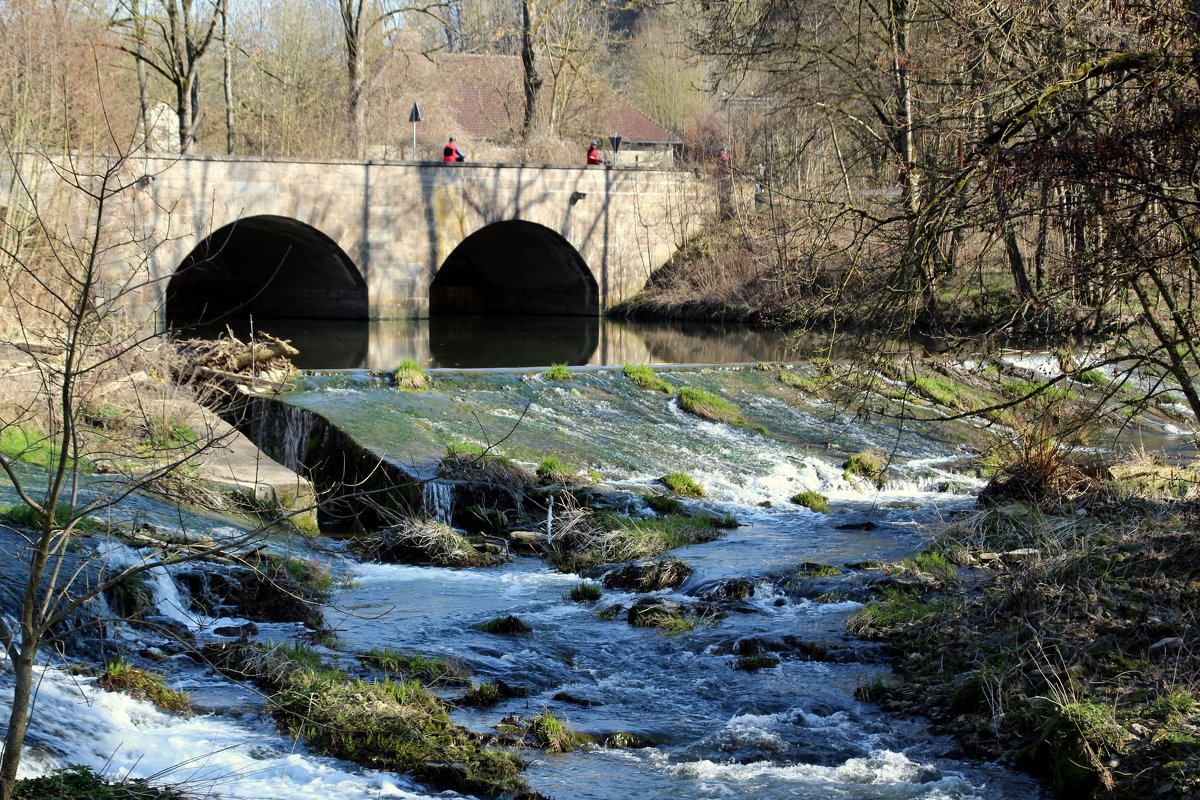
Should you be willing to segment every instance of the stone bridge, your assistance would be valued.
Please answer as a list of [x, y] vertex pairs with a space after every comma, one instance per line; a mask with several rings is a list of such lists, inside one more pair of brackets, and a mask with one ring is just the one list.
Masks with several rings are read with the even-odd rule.
[[387, 163], [223, 157], [137, 158], [123, 167], [142, 176], [131, 180], [121, 214], [141, 217], [121, 224], [155, 246], [118, 249], [107, 265], [111, 277], [137, 258], [149, 277], [135, 304], [159, 314], [159, 322], [212, 320], [224, 314], [334, 318], [394, 318], [424, 316], [430, 312], [597, 314], [637, 292], [714, 208], [713, 188], [691, 172], [674, 170], [498, 164]]

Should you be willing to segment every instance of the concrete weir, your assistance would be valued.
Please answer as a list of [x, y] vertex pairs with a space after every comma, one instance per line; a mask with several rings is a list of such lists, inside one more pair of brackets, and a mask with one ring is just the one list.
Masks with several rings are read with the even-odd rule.
[[120, 190], [110, 198], [107, 210], [112, 247], [104, 252], [104, 269], [109, 285], [138, 288], [122, 292], [122, 305], [140, 318], [210, 320], [227, 313], [356, 319], [422, 317], [431, 310], [464, 313], [547, 313], [598, 314], [636, 293], [714, 209], [712, 186], [692, 171], [508, 164], [391, 163], [215, 157], [135, 157], [120, 163]]

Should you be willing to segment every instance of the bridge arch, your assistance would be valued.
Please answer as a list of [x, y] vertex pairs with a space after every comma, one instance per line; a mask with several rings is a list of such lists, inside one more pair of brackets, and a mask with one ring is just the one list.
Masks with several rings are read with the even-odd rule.
[[201, 241], [181, 262], [167, 284], [164, 311], [168, 325], [175, 327], [221, 320], [226, 317], [294, 317], [336, 319], [365, 319], [368, 315], [368, 286], [350, 258], [334, 241], [314, 227], [289, 217], [270, 215], [245, 217], [218, 229]]
[[546, 226], [523, 220], [507, 220], [487, 225], [464, 239], [444, 261], [429, 289], [429, 309], [431, 313], [597, 315], [600, 310], [597, 281], [580, 254], [564, 237]]

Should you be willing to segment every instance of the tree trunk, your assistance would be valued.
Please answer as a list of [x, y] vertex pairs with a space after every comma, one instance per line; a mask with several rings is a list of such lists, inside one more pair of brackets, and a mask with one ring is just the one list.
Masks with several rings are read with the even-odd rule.
[[346, 50], [347, 86], [347, 121], [351, 152], [355, 158], [362, 158], [364, 153], [365, 109], [362, 100], [365, 78], [364, 48], [362, 25], [363, 6], [360, 0], [341, 0], [340, 11], [343, 27], [343, 39]]
[[543, 80], [538, 72], [533, 19], [535, 13], [534, 0], [522, 0], [522, 29], [521, 52], [523, 71], [524, 104], [523, 137], [528, 140], [538, 123], [540, 96]]
[[12, 705], [4, 738], [4, 752], [0, 760], [0, 800], [9, 800], [12, 795], [22, 754], [23, 744], [29, 721], [29, 708], [32, 697], [34, 653], [37, 649], [24, 641], [19, 651], [12, 655], [12, 666], [14, 677], [14, 684]]
[[193, 114], [192, 103], [192, 92], [190, 82], [185, 80], [180, 82], [176, 87], [177, 116], [179, 121], [179, 151], [182, 155], [190, 152], [193, 141], [192, 118]]
[[139, 0], [132, 0], [130, 8], [134, 20], [136, 40], [135, 44], [136, 54], [135, 59], [138, 90], [139, 112], [142, 128], [142, 146], [147, 152], [151, 152], [151, 125], [149, 117], [148, 86], [148, 78], [146, 65], [144, 61], [145, 28], [141, 20], [141, 13]]
[[233, 99], [232, 59], [229, 45], [227, 20], [228, 14], [228, 0], [223, 0], [221, 8], [221, 35], [223, 47], [224, 88], [226, 133], [226, 147], [228, 156], [234, 154], [235, 126]]

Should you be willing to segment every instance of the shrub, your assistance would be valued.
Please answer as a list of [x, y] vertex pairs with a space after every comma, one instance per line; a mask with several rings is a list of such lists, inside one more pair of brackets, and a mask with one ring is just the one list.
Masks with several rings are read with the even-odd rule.
[[[44, 515], [27, 505], [18, 504], [12, 505], [0, 506], [0, 518], [11, 524], [34, 530], [40, 529], [45, 521]], [[83, 517], [75, 522], [75, 530], [90, 533], [108, 533], [108, 527], [87, 517]], [[53, 526], [58, 527], [64, 526], [73, 515], [74, 511], [69, 503], [60, 503], [56, 508], [53, 515]]]
[[498, 617], [481, 624], [478, 629], [486, 633], [506, 635], [516, 635], [529, 633], [533, 630], [529, 625], [514, 614], [502, 617]]
[[736, 406], [711, 393], [689, 387], [681, 387], [678, 392], [678, 400], [680, 408], [694, 415], [711, 421], [723, 423], [736, 424], [743, 422], [743, 417]]
[[604, 576], [604, 587], [611, 589], [620, 589], [644, 593], [679, 587], [693, 572], [693, 568], [685, 562], [677, 558], [670, 558], [642, 564], [630, 564]]
[[919, 572], [928, 574], [939, 580], [952, 580], [958, 576], [958, 569], [956, 565], [950, 562], [942, 552], [932, 549], [928, 549], [920, 552], [913, 558], [901, 562], [901, 566]]
[[1107, 382], [1107, 380], [1102, 372], [1098, 370], [1088, 370], [1077, 375], [1076, 380], [1087, 385], [1101, 385]]
[[534, 478], [529, 472], [506, 457], [493, 452], [489, 449], [477, 444], [460, 442], [447, 445], [446, 454], [439, 463], [438, 476], [456, 479], [490, 483], [519, 490], [523, 490], [534, 483]]
[[572, 374], [565, 364], [553, 364], [544, 374], [547, 379], [557, 381], [565, 381], [572, 379]]
[[492, 557], [479, 551], [463, 536], [447, 524], [428, 519], [408, 519], [363, 538], [359, 545], [363, 552], [373, 560], [389, 563], [415, 563], [446, 567], [463, 567], [484, 566], [493, 563]]
[[309, 591], [313, 599], [327, 598], [332, 592], [336, 584], [333, 574], [322, 564], [317, 561], [267, 553], [260, 558], [267, 577], [276, 580], [284, 575]]
[[805, 491], [795, 495], [791, 498], [791, 502], [806, 507], [815, 512], [824, 513], [828, 512], [828, 499], [823, 494], [813, 491]]
[[151, 451], [173, 451], [182, 450], [194, 447], [199, 440], [199, 434], [190, 426], [175, 418], [168, 416], [152, 416], [147, 419], [145, 432], [146, 438], [145, 449]]
[[856, 612], [847, 619], [847, 628], [853, 635], [865, 635], [871, 632], [879, 632], [897, 626], [919, 621], [938, 611], [949, 600], [942, 600], [927, 602], [921, 598], [919, 594], [901, 589], [888, 589], [880, 599], [873, 602]]
[[111, 661], [105, 663], [105, 668], [99, 679], [99, 685], [107, 691], [120, 692], [152, 703], [160, 709], [174, 713], [187, 714], [190, 710], [190, 699], [187, 693], [175, 690], [166, 686], [162, 675], [137, 668], [124, 661]]
[[120, 407], [106, 403], [96, 406], [86, 402], [80, 407], [80, 417], [82, 421], [91, 426], [105, 430], [114, 430], [120, 428], [126, 417], [126, 411]]
[[674, 386], [656, 374], [652, 367], [647, 365], [637, 366], [626, 363], [623, 367], [623, 374], [641, 388], [659, 392], [669, 395], [674, 394]]
[[1000, 440], [990, 457], [996, 467], [996, 474], [979, 494], [980, 503], [996, 503], [1012, 499], [1037, 501], [1069, 492], [1080, 484], [1080, 471], [1071, 462], [1072, 456], [1084, 442], [1080, 437], [1059, 438], [1048, 424], [1026, 426], [1014, 437]]
[[541, 459], [536, 470], [537, 477], [545, 482], [561, 484], [572, 482], [573, 475], [559, 458], [552, 456]]
[[538, 746], [552, 753], [561, 753], [573, 751], [571, 732], [565, 722], [551, 712], [544, 710], [543, 714], [534, 717], [529, 720], [528, 732], [534, 739]]
[[499, 679], [485, 682], [471, 688], [463, 696], [457, 700], [457, 705], [471, 707], [490, 707], [504, 699], [513, 698], [522, 698], [528, 696], [529, 690], [523, 687], [514, 687]]
[[423, 368], [413, 360], [409, 359], [404, 361], [394, 370], [393, 377], [395, 387], [404, 391], [419, 392], [427, 390], [430, 384], [427, 376]]
[[727, 524], [727, 519], [709, 516], [693, 517], [678, 515], [647, 519], [624, 518], [612, 512], [596, 512], [586, 508], [566, 508], [557, 514], [554, 529], [544, 545], [544, 556], [563, 572], [574, 572], [594, 565], [649, 558], [681, 545], [709, 541], [719, 537], [718, 529]]
[[677, 472], [666, 475], [660, 478], [660, 482], [673, 492], [681, 495], [698, 498], [704, 497], [704, 493], [703, 489], [695, 480], [685, 473], [681, 472]]
[[408, 772], [420, 781], [440, 789], [492, 797], [503, 794], [521, 794], [526, 788], [520, 774], [524, 762], [512, 753], [481, 749], [474, 734], [450, 721], [447, 704], [416, 681], [358, 681], [312, 657], [311, 648], [232, 644], [208, 652], [217, 666], [225, 672], [254, 680], [274, 694], [271, 712], [289, 733], [306, 739], [309, 747], [315, 752], [355, 761], [373, 769]]
[[1175, 690], [1158, 696], [1148, 709], [1149, 715], [1162, 721], [1173, 722], [1179, 721], [1195, 711], [1197, 704], [1196, 699], [1188, 692], [1181, 690]]
[[467, 685], [469, 681], [468, 673], [459, 663], [451, 659], [436, 657], [428, 657], [417, 654], [400, 652], [389, 648], [376, 648], [358, 657], [363, 663], [376, 666], [386, 671], [402, 675], [430, 686], [449, 685]]
[[660, 629], [663, 633], [669, 636], [681, 635], [703, 625], [710, 625], [711, 621], [695, 614], [659, 609], [652, 609], [636, 614], [636, 606], [628, 616], [629, 623], [636, 627], [651, 627]]
[[602, 590], [600, 585], [596, 583], [588, 581], [583, 581], [572, 588], [569, 593], [569, 599], [575, 602], [594, 602], [600, 599], [602, 595]]
[[498, 703], [501, 699], [501, 694], [496, 682], [485, 682], [469, 689], [457, 702], [460, 706], [475, 707], [489, 707]]
[[885, 483], [883, 477], [886, 467], [884, 457], [875, 450], [868, 450], [852, 455], [843, 463], [844, 477], [848, 480], [853, 476], [860, 476], [870, 479], [878, 488], [882, 488]]
[[644, 498], [647, 504], [651, 509], [660, 514], [679, 514], [683, 509], [683, 504], [676, 498], [666, 495], [646, 495]]
[[14, 787], [13, 800], [189, 800], [190, 795], [172, 787], [153, 787], [143, 779], [126, 779], [113, 783], [96, 774], [88, 766], [74, 765], [56, 770], [49, 775], [18, 780]]

